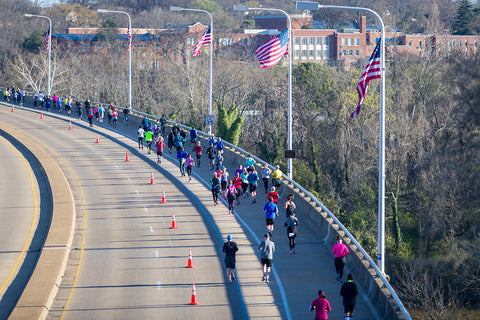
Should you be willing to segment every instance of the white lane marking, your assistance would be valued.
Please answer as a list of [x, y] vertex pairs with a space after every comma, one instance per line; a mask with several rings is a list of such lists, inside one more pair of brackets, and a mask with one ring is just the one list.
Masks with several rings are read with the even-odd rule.
[[53, 127], [50, 125], [48, 125], [48, 128], [52, 129]]
[[93, 146], [89, 146], [89, 148], [93, 150], [94, 149]]
[[128, 181], [131, 181], [131, 178], [129, 177], [127, 177]]
[[153, 233], [154, 232], [153, 227], [149, 226], [151, 227], [149, 227], [151, 233], [152, 232]]
[[105, 159], [108, 158], [104, 155], [101, 156]]
[[136, 189], [136, 194], [139, 195], [139, 191], [137, 190]]
[[147, 211], [148, 211], [148, 208], [144, 206], [144, 210]]
[[169, 246], [172, 247], [173, 247], [173, 244], [171, 239], [169, 236]]
[[159, 256], [158, 250], [155, 250], [155, 257], [158, 258]]
[[77, 139], [75, 139], [76, 142], [81, 142]]
[[161, 290], [161, 282], [159, 281], [157, 281], [157, 290]]
[[114, 165], [116, 166], [114, 167], [118, 169], [120, 167], [118, 165]]

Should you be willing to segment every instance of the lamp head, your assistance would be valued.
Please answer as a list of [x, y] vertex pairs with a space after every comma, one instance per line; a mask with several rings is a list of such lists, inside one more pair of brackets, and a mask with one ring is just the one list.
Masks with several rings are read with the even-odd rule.
[[34, 15], [26, 13], [23, 15], [26, 17], [31, 17]]
[[234, 5], [234, 9], [232, 10], [236, 11], [240, 11], [247, 12], [249, 9], [249, 7], [244, 5]]
[[170, 11], [175, 11], [179, 12], [184, 10], [182, 9], [184, 8], [175, 6], [170, 6]]
[[302, 1], [296, 1], [296, 9], [303, 10], [310, 10], [315, 11], [319, 9], [319, 5], [318, 2]]
[[97, 12], [100, 13], [106, 13], [110, 12], [110, 10], [104, 9], [97, 9]]

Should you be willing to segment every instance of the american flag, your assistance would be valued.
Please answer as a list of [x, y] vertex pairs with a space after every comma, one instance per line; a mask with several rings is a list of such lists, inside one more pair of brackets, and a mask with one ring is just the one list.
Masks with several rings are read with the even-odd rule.
[[352, 112], [351, 117], [356, 118], [361, 110], [362, 108], [364, 99], [367, 92], [369, 81], [373, 79], [381, 78], [380, 52], [380, 45], [381, 41], [379, 41], [376, 46], [370, 58], [369, 59], [367, 64], [357, 85], [357, 90], [359, 97], [359, 101], [356, 109]]
[[255, 53], [259, 61], [262, 68], [267, 68], [276, 65], [280, 61], [283, 56], [288, 54], [289, 40], [289, 29], [287, 28], [279, 34], [265, 43], [258, 47], [255, 51]]
[[49, 27], [48, 31], [45, 36], [44, 41], [46, 45], [45, 53], [46, 52], [48, 52], [50, 45], [50, 29]]
[[128, 41], [127, 48], [127, 52], [130, 52], [131, 48], [131, 44], [132, 34], [130, 29], [130, 25], [127, 30]]
[[211, 26], [208, 27], [208, 28], [197, 43], [194, 48], [193, 52], [193, 56], [197, 56], [200, 54], [200, 50], [203, 45], [211, 44]]

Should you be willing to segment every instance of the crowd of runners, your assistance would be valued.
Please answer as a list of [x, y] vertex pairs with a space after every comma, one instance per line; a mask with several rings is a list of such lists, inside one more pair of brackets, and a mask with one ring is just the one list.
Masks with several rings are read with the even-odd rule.
[[[235, 208], [241, 205], [256, 204], [258, 200], [265, 203], [263, 207], [266, 229], [262, 240], [258, 245], [262, 268], [261, 280], [268, 284], [276, 245], [272, 240], [275, 222], [279, 216], [279, 211], [285, 211], [284, 225], [291, 255], [296, 254], [295, 241], [299, 222], [295, 214], [296, 208], [293, 194], [286, 195], [284, 204], [280, 205], [283, 173], [278, 164], [272, 170], [266, 162], [258, 173], [255, 160], [250, 153], [238, 168], [228, 168], [223, 156], [225, 147], [221, 138], [211, 134], [204, 149], [195, 126], [188, 131], [175, 124], [167, 129], [167, 120], [164, 114], [158, 121], [153, 121], [145, 116], [137, 130], [138, 148], [151, 153], [154, 146], [157, 156], [157, 163], [161, 166], [164, 152], [174, 153], [177, 158], [181, 177], [188, 175], [188, 184], [192, 181], [193, 167], [201, 167], [203, 154], [206, 153], [208, 168], [212, 173], [210, 183], [214, 207], [218, 205], [220, 197], [227, 202], [229, 215], [237, 214]], [[105, 122], [115, 128], [118, 124], [118, 112], [112, 103], [107, 108], [100, 104], [93, 105], [89, 99], [82, 102], [71, 97], [60, 98], [55, 95], [49, 96], [40, 92], [33, 97], [34, 108], [44, 108], [47, 112], [54, 111], [70, 114], [74, 111], [80, 120], [87, 120], [92, 127], [94, 122], [101, 124]], [[357, 288], [350, 273], [347, 278], [347, 282], [343, 283], [343, 270], [349, 250], [343, 243], [341, 238], [337, 236], [337, 242], [332, 250], [336, 272], [336, 281], [342, 284], [340, 293], [343, 298], [345, 320], [353, 319], [353, 310], [357, 293]], [[236, 253], [240, 249], [229, 234], [223, 247], [228, 284], [235, 280]], [[312, 302], [310, 310], [315, 312], [315, 319], [327, 319], [331, 308], [324, 291], [319, 290], [317, 299]], [[6, 88], [4, 92], [4, 100], [22, 105], [25, 97], [25, 90]], [[131, 110], [127, 107], [122, 110], [124, 124], [128, 127], [128, 117]]]

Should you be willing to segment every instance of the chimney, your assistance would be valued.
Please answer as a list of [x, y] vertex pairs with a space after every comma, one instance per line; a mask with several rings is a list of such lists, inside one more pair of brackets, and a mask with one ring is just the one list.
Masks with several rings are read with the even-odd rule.
[[360, 22], [360, 33], [365, 34], [366, 32], [366, 17], [364, 16], [362, 16]]

